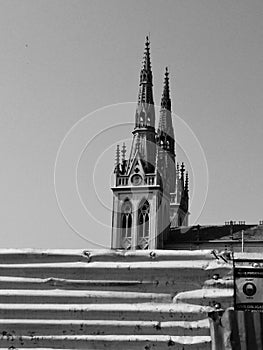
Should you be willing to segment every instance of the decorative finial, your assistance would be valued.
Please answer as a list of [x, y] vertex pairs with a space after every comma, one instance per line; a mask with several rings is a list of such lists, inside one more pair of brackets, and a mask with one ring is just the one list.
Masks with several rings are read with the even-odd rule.
[[185, 191], [188, 192], [189, 190], [189, 175], [187, 170], [186, 172], [185, 187]]
[[146, 41], [145, 44], [147, 48], [150, 44], [150, 39], [149, 41], [150, 32], [146, 37]]
[[122, 161], [125, 161], [126, 150], [126, 146], [124, 142], [122, 148], [121, 154], [122, 152]]
[[120, 152], [119, 145], [117, 145], [116, 151], [115, 166], [114, 173], [119, 174], [120, 168]]
[[182, 195], [183, 195], [185, 187], [185, 182], [184, 178], [185, 166], [183, 162], [182, 162], [180, 170], [181, 175], [180, 179], [181, 187], [181, 191]]
[[151, 34], [149, 30], [148, 35], [149, 41], [150, 39]]
[[184, 162], [182, 162], [180, 171], [181, 173], [181, 177], [183, 178], [184, 177], [185, 167]]
[[150, 37], [146, 36], [145, 47], [143, 60], [142, 69], [147, 71], [151, 69], [150, 54], [150, 43], [149, 38]]
[[118, 166], [120, 162], [120, 149], [119, 145], [117, 145], [116, 152], [116, 166]]
[[176, 168], [176, 174], [178, 178], [179, 176], [179, 171], [180, 173], [179, 164], [177, 161]]

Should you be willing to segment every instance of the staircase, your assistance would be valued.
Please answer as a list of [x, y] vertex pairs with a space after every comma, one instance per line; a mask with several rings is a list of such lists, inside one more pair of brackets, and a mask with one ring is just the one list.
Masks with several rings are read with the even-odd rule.
[[69, 250], [15, 250], [0, 250], [0, 348], [11, 349], [126, 349], [160, 350], [165, 349], [197, 350], [211, 349], [210, 322], [207, 314], [220, 307], [228, 307], [232, 300], [233, 289], [226, 276], [233, 271], [231, 265], [216, 256], [209, 251], [125, 251], [95, 250], [91, 251]]

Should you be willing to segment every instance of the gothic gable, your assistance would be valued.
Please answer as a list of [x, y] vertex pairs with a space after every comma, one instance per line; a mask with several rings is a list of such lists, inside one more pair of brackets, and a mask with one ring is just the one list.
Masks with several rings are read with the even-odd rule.
[[139, 151], [137, 150], [133, 159], [130, 165], [130, 167], [128, 171], [129, 182], [133, 185], [139, 185], [144, 183], [145, 175], [146, 174], [144, 161], [141, 158]]

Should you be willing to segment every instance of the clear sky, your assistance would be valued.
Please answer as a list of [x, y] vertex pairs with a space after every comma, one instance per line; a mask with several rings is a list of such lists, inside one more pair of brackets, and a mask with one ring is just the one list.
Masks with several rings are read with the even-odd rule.
[[[134, 115], [134, 106], [125, 102], [136, 102], [139, 73], [143, 52], [145, 37], [150, 32], [155, 102], [160, 102], [164, 68], [168, 64], [171, 74], [171, 82], [173, 111], [184, 120], [196, 136], [203, 148], [208, 167], [209, 181], [207, 198], [202, 213], [197, 215], [198, 210], [194, 205], [191, 211], [196, 224], [222, 224], [230, 219], [256, 223], [263, 218], [263, 164], [262, 157], [263, 135], [263, 4], [262, 0], [236, 0], [226, 1], [202, 0], [142, 1], [108, 0], [100, 1], [2, 0], [0, 16], [0, 108], [1, 124], [0, 135], [1, 159], [0, 186], [1, 200], [0, 213], [1, 240], [0, 247], [79, 248], [100, 247], [90, 242], [109, 246], [112, 197], [110, 189], [111, 178], [114, 162], [114, 149], [117, 142], [130, 137]], [[63, 139], [72, 126], [85, 116], [100, 108], [113, 105], [101, 113], [96, 113], [81, 121], [77, 134], [73, 134], [72, 142], [80, 142], [73, 152], [71, 148], [63, 150], [67, 158], [78, 156], [76, 150], [95, 135], [93, 143], [85, 148], [79, 163], [79, 188], [83, 201], [96, 220], [79, 208], [74, 194], [67, 186], [68, 169], [59, 164], [58, 175], [58, 187], [63, 209], [73, 217], [63, 217], [57, 203], [54, 187], [54, 166], [57, 152]], [[120, 122], [122, 113], [125, 127], [111, 128], [105, 133], [106, 127]], [[198, 182], [193, 169], [190, 179], [197, 189], [202, 187]], [[90, 194], [95, 186], [97, 199]], [[174, 127], [177, 137], [180, 126]], [[78, 231], [84, 239], [73, 231]]]

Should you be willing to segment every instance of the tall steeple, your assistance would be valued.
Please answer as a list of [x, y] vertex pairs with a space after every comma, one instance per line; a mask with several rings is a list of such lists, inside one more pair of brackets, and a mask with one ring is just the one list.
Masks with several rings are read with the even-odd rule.
[[162, 96], [161, 101], [161, 106], [159, 123], [157, 133], [157, 142], [159, 146], [164, 148], [168, 150], [171, 156], [175, 156], [174, 137], [174, 132], [172, 123], [171, 108], [170, 90], [169, 85], [169, 74], [167, 66], [165, 72], [164, 84]]
[[[135, 115], [135, 122], [130, 155], [126, 158], [126, 146], [117, 146], [115, 169], [115, 184], [112, 188], [113, 194], [112, 239], [112, 248], [133, 249], [154, 249], [163, 247], [163, 242], [170, 228], [170, 222], [174, 227], [187, 223], [188, 213], [186, 206], [186, 200], [181, 201], [181, 192], [184, 192], [184, 180], [179, 168], [176, 177], [175, 158], [175, 144], [171, 113], [171, 104], [168, 69], [165, 70], [164, 85], [161, 101], [160, 118], [157, 133], [155, 129], [155, 111], [153, 95], [153, 79], [150, 55], [150, 40], [146, 36], [144, 55], [139, 77], [139, 89]], [[188, 179], [185, 185], [185, 192], [188, 192]]]
[[167, 172], [167, 192], [171, 193], [175, 191], [176, 183], [175, 160], [175, 147], [174, 132], [172, 122], [171, 107], [171, 103], [169, 81], [169, 74], [167, 66], [165, 70], [163, 93], [162, 92], [160, 115], [158, 128], [157, 133], [156, 142], [158, 147], [165, 152], [166, 160]]

